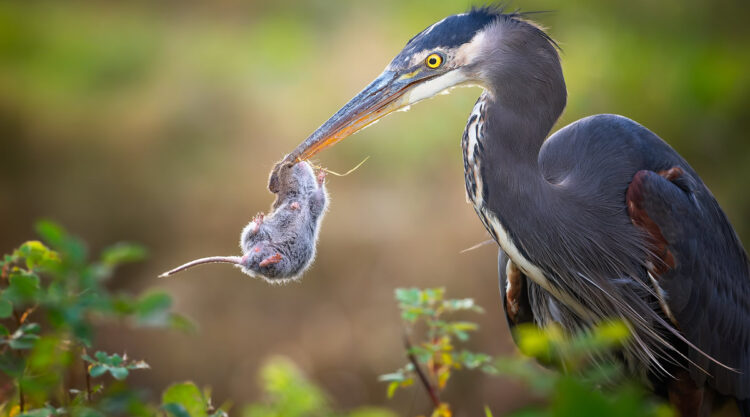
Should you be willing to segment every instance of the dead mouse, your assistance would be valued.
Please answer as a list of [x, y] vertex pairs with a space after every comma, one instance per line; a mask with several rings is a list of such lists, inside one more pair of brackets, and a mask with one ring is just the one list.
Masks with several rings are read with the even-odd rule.
[[321, 221], [326, 209], [328, 198], [324, 184], [325, 174], [322, 170], [318, 175], [306, 161], [293, 164], [283, 163], [277, 165], [272, 172], [269, 189], [277, 195], [269, 215], [259, 214], [242, 230], [240, 241], [240, 247], [244, 256], [220, 256], [197, 259], [160, 275], [165, 277], [199, 264], [220, 262], [236, 264], [243, 272], [254, 277], [261, 277], [270, 282], [298, 278], [310, 265], [315, 255], [315, 248]]

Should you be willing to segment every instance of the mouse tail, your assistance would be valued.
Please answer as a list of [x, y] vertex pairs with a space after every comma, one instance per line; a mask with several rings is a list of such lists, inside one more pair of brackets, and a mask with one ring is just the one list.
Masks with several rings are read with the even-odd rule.
[[238, 256], [214, 256], [194, 260], [159, 275], [160, 278], [167, 277], [198, 265], [210, 263], [228, 263], [241, 266], [242, 264], [242, 258]]

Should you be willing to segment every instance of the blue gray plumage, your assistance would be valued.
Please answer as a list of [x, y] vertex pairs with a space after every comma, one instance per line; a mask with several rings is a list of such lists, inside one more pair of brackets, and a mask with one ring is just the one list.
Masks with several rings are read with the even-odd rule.
[[549, 135], [565, 107], [567, 94], [556, 43], [540, 28], [518, 13], [507, 14], [496, 8], [482, 8], [444, 19], [416, 35], [377, 78], [286, 157], [288, 165], [301, 161], [388, 114], [459, 85], [479, 85], [484, 91], [470, 115], [462, 140], [467, 195], [482, 223], [501, 247], [498, 263], [503, 304], [510, 327], [529, 321], [540, 326], [556, 323], [572, 333], [611, 318], [624, 319], [634, 336], [621, 355], [629, 370], [642, 377], [657, 393], [668, 395], [682, 415], [706, 415], [720, 398], [735, 398], [745, 417], [750, 417], [750, 268], [745, 250], [715, 199], [689, 164], [663, 140], [640, 124], [621, 116], [602, 114], [581, 119]]

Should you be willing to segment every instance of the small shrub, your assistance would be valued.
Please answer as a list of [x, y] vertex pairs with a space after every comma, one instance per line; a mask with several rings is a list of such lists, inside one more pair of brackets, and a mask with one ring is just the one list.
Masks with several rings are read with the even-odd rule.
[[[459, 311], [483, 311], [470, 299], [446, 299], [444, 289], [396, 289], [396, 297], [407, 332], [405, 353], [410, 362], [394, 373], [383, 375], [379, 378], [388, 383], [388, 397], [392, 396], [397, 389], [418, 383], [422, 385], [432, 400], [431, 417], [451, 417], [451, 406], [440, 400], [440, 393], [445, 390], [452, 373], [463, 369], [479, 369], [486, 373], [513, 378], [527, 384], [545, 405], [529, 407], [510, 415], [518, 417], [582, 417], [617, 416], [669, 417], [674, 414], [670, 407], [649, 396], [640, 385], [628, 378], [618, 362], [609, 360], [611, 354], [628, 341], [630, 334], [626, 325], [617, 321], [601, 323], [590, 330], [573, 335], [567, 335], [558, 327], [541, 329], [533, 325], [518, 326], [515, 330], [520, 351], [526, 356], [518, 355], [494, 359], [489, 355], [456, 349], [454, 345], [468, 340], [471, 332], [479, 327], [473, 322], [448, 320], [447, 316]], [[558, 370], [554, 371], [540, 367], [540, 362]], [[421, 337], [415, 344], [409, 339], [416, 334]], [[492, 411], [487, 406], [484, 411], [488, 417], [492, 417]]]
[[[417, 381], [426, 389], [433, 406], [432, 417], [450, 417], [451, 413], [449, 404], [441, 401], [440, 396], [454, 371], [462, 369], [480, 369], [486, 372], [494, 372], [491, 363], [492, 358], [487, 354], [476, 353], [463, 349], [459, 351], [455, 347], [456, 342], [468, 341], [470, 332], [478, 330], [478, 325], [472, 322], [447, 320], [446, 316], [461, 311], [467, 311], [479, 313], [484, 311], [470, 299], [445, 299], [445, 288], [429, 289], [413, 289], [396, 289], [395, 294], [406, 330], [404, 338], [408, 363], [395, 372], [379, 376], [381, 381], [388, 382], [387, 395], [391, 398], [398, 388], [409, 387]], [[417, 343], [411, 342], [413, 336], [421, 336]]]
[[[125, 294], [113, 294], [105, 287], [118, 265], [143, 260], [146, 255], [145, 249], [135, 244], [120, 243], [107, 248], [95, 259], [90, 262], [85, 244], [55, 223], [43, 220], [35, 226], [43, 241], [28, 241], [0, 261], [0, 369], [13, 380], [15, 393], [0, 408], [5, 415], [34, 416], [70, 415], [75, 416], [125, 415], [134, 416], [155, 416], [160, 408], [176, 416], [185, 416], [172, 403], [161, 405], [144, 403], [140, 391], [130, 390], [124, 382], [132, 371], [150, 368], [145, 362], [128, 358], [126, 354], [87, 351], [94, 345], [96, 324], [106, 321], [128, 321], [134, 325], [187, 330], [193, 328], [187, 319], [170, 311], [171, 299], [167, 293], [150, 292], [138, 297]], [[66, 389], [62, 383], [66, 381], [82, 381], [82, 386]], [[114, 382], [107, 385], [105, 375], [110, 376]], [[196, 404], [186, 403], [183, 408]]]

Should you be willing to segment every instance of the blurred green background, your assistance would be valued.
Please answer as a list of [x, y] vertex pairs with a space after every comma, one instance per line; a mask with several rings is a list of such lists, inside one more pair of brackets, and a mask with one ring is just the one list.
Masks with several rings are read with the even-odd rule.
[[[54, 218], [98, 248], [115, 240], [139, 241], [151, 248], [151, 261], [122, 270], [116, 289], [135, 290], [156, 285], [175, 295], [178, 310], [194, 318], [202, 330], [197, 336], [103, 329], [102, 349], [127, 347], [128, 354], [151, 363], [154, 371], [135, 376], [158, 392], [167, 382], [186, 379], [213, 386], [216, 400], [243, 403], [257, 398], [256, 368], [268, 355], [289, 355], [344, 407], [385, 403], [385, 388], [375, 377], [403, 363], [400, 321], [392, 296], [395, 286], [446, 287], [453, 296], [474, 298], [487, 309], [471, 348], [496, 355], [513, 349], [498, 301], [494, 244], [463, 254], [458, 252], [488, 238], [470, 206], [465, 203], [460, 144], [462, 128], [480, 90], [461, 89], [393, 116], [322, 154], [317, 161], [333, 170], [346, 171], [368, 155], [372, 157], [356, 172], [344, 178], [328, 177], [332, 203], [321, 232], [317, 261], [301, 282], [276, 287], [251, 279], [226, 266], [207, 266], [168, 280], [156, 280], [156, 274], [199, 256], [236, 254], [240, 230], [257, 211], [266, 211], [273, 198], [265, 189], [269, 168], [381, 71], [412, 35], [446, 15], [465, 11], [472, 4], [465, 0], [377, 1], [176, 1], [0, 2], [0, 249], [5, 253], [31, 236], [34, 218]], [[680, 1], [516, 0], [509, 8], [554, 11], [534, 16], [561, 45], [570, 103], [558, 126], [594, 113], [619, 113], [639, 121], [668, 141], [696, 168], [721, 203], [743, 239], [750, 242], [750, 145], [746, 133], [750, 127], [750, 28], [747, 4], [740, 1]], [[461, 416], [478, 415], [486, 403], [497, 416], [530, 401], [522, 387], [475, 373], [457, 377], [446, 398]], [[391, 406], [400, 414], [415, 414], [428, 404], [423, 392], [399, 393]]]

